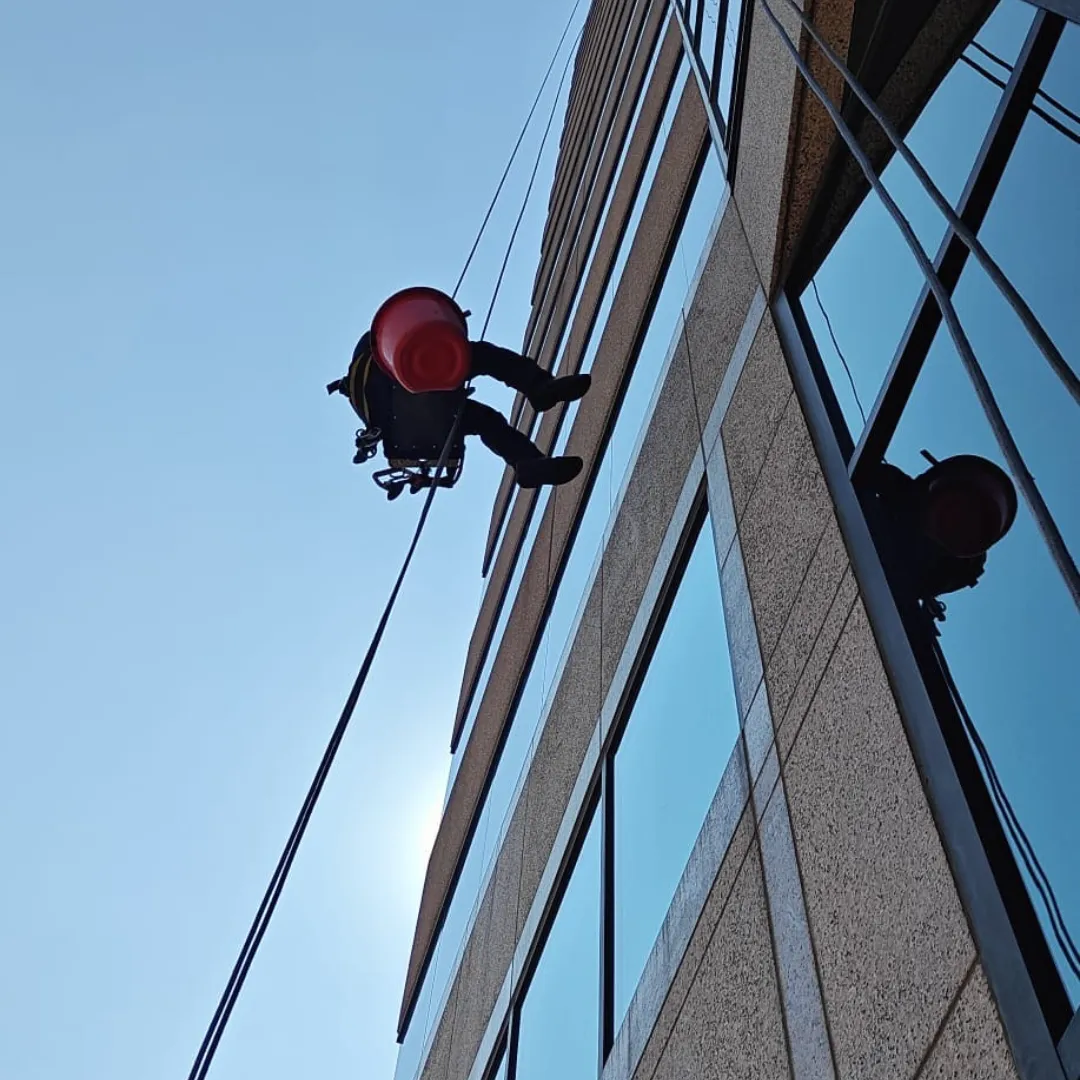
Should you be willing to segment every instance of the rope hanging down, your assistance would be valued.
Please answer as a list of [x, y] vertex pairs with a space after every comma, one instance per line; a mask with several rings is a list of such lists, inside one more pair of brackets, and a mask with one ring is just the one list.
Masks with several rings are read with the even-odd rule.
[[555, 117], [563, 86], [575, 53], [576, 43], [580, 41], [582, 30], [575, 41], [575, 47], [571, 49], [564, 66], [533, 167], [524, 198], [510, 236], [480, 335], [481, 340], [485, 337], [501, 288], [512, 251], [530, 199], [546, 145]]
[[367, 651], [302, 806], [256, 914], [189, 1074], [189, 1080], [205, 1080], [221, 1038], [281, 895], [293, 862], [326, 779], [356, 708], [402, 585], [423, 532], [438, 488], [437, 482], [445, 468], [450, 450], [459, 429], [465, 403], [459, 408], [435, 471], [435, 483], [429, 489], [409, 548]]
[[1080, 609], [1080, 573], [1052, 514], [1026, 465], [982, 367], [960, 322], [950, 296], [940, 281], [932, 262], [916, 236], [912, 226], [883, 184], [858, 140], [827, 93], [813, 75], [808, 64], [766, 0], [759, 0], [760, 6], [777, 33], [807, 85], [818, 98], [866, 179], [899, 229], [941, 311], [943, 319], [1005, 461], [1076, 606]]
[[[427, 522], [440, 479], [446, 468], [449, 452], [460, 430], [464, 404], [459, 409], [441, 453], [410, 545], [353, 685], [247, 935], [193, 1063], [188, 1080], [205, 1080], [232, 1012], [282, 893], [298, 849], [355, 710], [374, 661], [403, 583]], [[486, 228], [495, 205], [580, 4], [579, 0], [575, 4], [528, 117], [512, 153], [455, 289], [455, 295], [462, 282]], [[528, 187], [503, 262], [502, 270], [488, 313], [490, 319], [510, 254], [529, 200], [556, 106], [554, 104]], [[569, 59], [563, 74], [563, 81], [569, 68]]]
[[485, 232], [517, 155], [556, 63], [564, 42], [582, 0], [576, 0], [563, 30], [537, 93], [516, 141], [462, 269], [451, 295], [455, 300]]
[[1074, 975], [1080, 979], [1080, 952], [1067, 924], [1051, 881], [1009, 798], [989, 752], [964, 702], [939, 642], [934, 639], [932, 648], [954, 705], [987, 778], [990, 794], [998, 809], [1003, 825], [1027, 872], [1044, 906], [1048, 922], [1064, 959]]

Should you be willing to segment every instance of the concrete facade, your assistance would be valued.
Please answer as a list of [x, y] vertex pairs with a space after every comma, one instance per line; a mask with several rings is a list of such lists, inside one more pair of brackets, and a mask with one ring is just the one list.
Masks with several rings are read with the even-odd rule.
[[[745, 63], [729, 187], [717, 202], [709, 237], [631, 460], [564, 652], [505, 821], [487, 823], [499, 836], [442, 1003], [436, 1003], [418, 1074], [424, 1080], [487, 1080], [557, 904], [557, 894], [595, 800], [668, 581], [693, 517], [708, 504], [742, 735], [726, 768], [624, 1021], [594, 1074], [608, 1080], [728, 1077], [861, 1080], [1056, 1075], [1013, 1063], [1018, 1039], [1005, 1028], [930, 795], [866, 598], [791, 368], [772, 301], [832, 149], [832, 133], [754, 1], [742, 45]], [[528, 336], [538, 346], [548, 323], [567, 319], [580, 275], [586, 283], [562, 352], [544, 358], [564, 371], [577, 369], [665, 96], [683, 52], [683, 29], [662, 0], [597, 0], [578, 64]], [[505, 626], [487, 684], [473, 689], [534, 495], [499, 493], [494, 561], [466, 672], [458, 725], [475, 692], [480, 702], [432, 854], [402, 1010], [407, 1019], [541, 628], [549, 592], [589, 493], [578, 483], [548, 502]], [[686, 82], [596, 348], [592, 391], [576, 413], [567, 450], [595, 462], [602, 454], [687, 195], [712, 147], [708, 112], [693, 74]], [[620, 173], [613, 150], [600, 154], [605, 126], [627, 124], [654, 39], [658, 57]], [[847, 50], [854, 3], [818, 0], [810, 10], [838, 49]], [[606, 218], [583, 178], [597, 171], [616, 185]], [[773, 5], [796, 42], [801, 30], [792, 11]], [[541, 445], [554, 442], [556, 412], [539, 424]], [[626, 78], [623, 99], [602, 104], [609, 83]], [[585, 266], [591, 228], [600, 226], [594, 261]], [[566, 286], [551, 285], [566, 265]]]

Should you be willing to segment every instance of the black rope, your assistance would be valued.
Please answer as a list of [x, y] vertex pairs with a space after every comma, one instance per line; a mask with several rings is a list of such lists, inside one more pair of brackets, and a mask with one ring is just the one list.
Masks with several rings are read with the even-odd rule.
[[410, 545], [364, 658], [292, 830], [283, 850], [190, 1071], [188, 1080], [205, 1080], [223, 1033], [283, 890], [297, 852], [328, 774], [355, 710], [398, 596], [427, 521], [441, 477], [460, 426], [465, 405], [459, 407], [449, 435], [444, 445]]
[[[524, 198], [512, 231], [480, 335], [482, 340], [489, 326], [520, 227], [527, 209], [559, 103], [563, 86], [575, 53], [572, 47], [567, 58], [552, 105]], [[578, 40], [582, 36], [579, 31]]]
[[[1080, 135], [1073, 131], [1060, 121], [1038, 105], [1032, 104], [1031, 112], [1043, 120], [1054, 129], [1075, 143], [1080, 144]], [[996, 76], [966, 54], [961, 54], [960, 60], [993, 84], [1003, 90], [1008, 86], [1004, 80]], [[1054, 99], [1040, 92], [1045, 99], [1052, 102], [1065, 113], [1080, 123], [1080, 118]]]
[[993, 800], [997, 804], [1002, 821], [1043, 903], [1055, 938], [1068, 965], [1076, 977], [1080, 979], [1080, 953], [1066, 923], [1050, 879], [1045, 871], [1032, 843], [1013, 807], [987, 748], [963, 700], [939, 643], [935, 641], [933, 647], [948, 690], [970, 741], [977, 754], [987, 779]]
[[451, 295], [455, 300], [475, 255], [517, 155], [556, 63], [564, 42], [582, 0], [576, 0], [536, 95], [516, 141], [461, 272]]
[[866, 414], [860, 399], [852, 371], [836, 337], [830, 317], [822, 301], [815, 278], [811, 278], [811, 284], [813, 293], [818, 307], [825, 322], [828, 333], [846, 374], [859, 412], [864, 426], [867, 420]]
[[[1058, 99], [1040, 88], [1036, 92], [1036, 96], [1044, 100], [1076, 123], [1080, 125], [1080, 115], [1073, 111]], [[970, 45], [1000, 67], [1011, 73], [1015, 67], [1007, 62], [974, 39]], [[1045, 115], [1036, 108], [1033, 110], [1041, 115]], [[968, 59], [963, 54], [960, 59]]]
[[[365, 685], [402, 586], [427, 522], [441, 476], [446, 468], [450, 450], [460, 429], [465, 403], [459, 409], [438, 461], [412, 540], [357, 675], [289, 836], [259, 906], [191, 1068], [188, 1080], [205, 1080], [233, 1010], [282, 893], [303, 837]], [[581, 2], [576, 0], [539, 90], [516, 142], [453, 293], [455, 298], [474, 257]], [[491, 318], [509, 259], [530, 198], [564, 84], [574, 53], [572, 48], [566, 62], [525, 196], [512, 233], [484, 324], [485, 332]]]

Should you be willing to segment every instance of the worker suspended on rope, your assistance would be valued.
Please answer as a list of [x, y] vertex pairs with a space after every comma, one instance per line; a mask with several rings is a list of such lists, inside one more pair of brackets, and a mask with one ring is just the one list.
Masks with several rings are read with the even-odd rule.
[[[417, 387], [430, 384], [415, 376], [406, 387], [404, 377], [396, 378], [387, 368], [393, 366], [393, 359], [387, 360], [385, 350], [376, 357], [371, 331], [362, 335], [353, 352], [347, 376], [327, 386], [328, 391], [344, 394], [366, 427], [357, 438], [357, 462], [370, 458], [381, 440], [388, 459], [394, 460], [390, 436], [400, 425], [407, 399], [401, 396], [405, 390], [414, 401], [408, 404], [411, 424], [445, 424], [450, 395], [444, 381], [436, 392]], [[459, 345], [462, 359], [456, 382], [487, 375], [522, 393], [537, 413], [582, 398], [590, 388], [591, 378], [587, 373], [556, 378], [525, 356], [485, 341], [469, 341], [464, 334], [448, 335], [442, 347], [448, 354]], [[513, 468], [518, 485], [525, 488], [570, 483], [581, 471], [583, 462], [576, 456], [546, 457], [530, 438], [492, 407], [465, 397], [458, 406], [461, 410], [460, 435], [477, 435], [486, 446]], [[423, 290], [423, 301], [448, 299], [432, 290]], [[429, 356], [421, 357], [424, 376], [432, 369]], [[447, 436], [441, 429], [429, 442], [436, 446]], [[419, 407], [433, 405], [429, 413]], [[374, 326], [381, 326], [377, 315]], [[414, 376], [418, 365], [413, 361]]]

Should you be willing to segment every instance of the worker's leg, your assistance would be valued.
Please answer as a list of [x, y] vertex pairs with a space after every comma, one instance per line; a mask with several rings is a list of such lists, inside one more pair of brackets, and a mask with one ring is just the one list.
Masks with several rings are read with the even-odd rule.
[[490, 376], [523, 393], [536, 411], [544, 411], [559, 403], [575, 401], [584, 396], [591, 384], [591, 377], [586, 374], [555, 378], [534, 361], [506, 348], [482, 341], [471, 343], [472, 357], [470, 374]]
[[523, 461], [542, 457], [541, 452], [528, 436], [511, 425], [501, 413], [487, 405], [471, 399], [466, 402], [462, 419], [462, 432], [467, 435], [478, 435], [486, 447], [500, 457], [512, 467]]
[[491, 407], [470, 399], [466, 402], [462, 418], [462, 430], [465, 435], [478, 435], [486, 447], [514, 468], [519, 486], [532, 488], [547, 484], [556, 485], [567, 483], [578, 475], [582, 467], [582, 459], [575, 457], [546, 458], [527, 435], [513, 427], [501, 413]]

